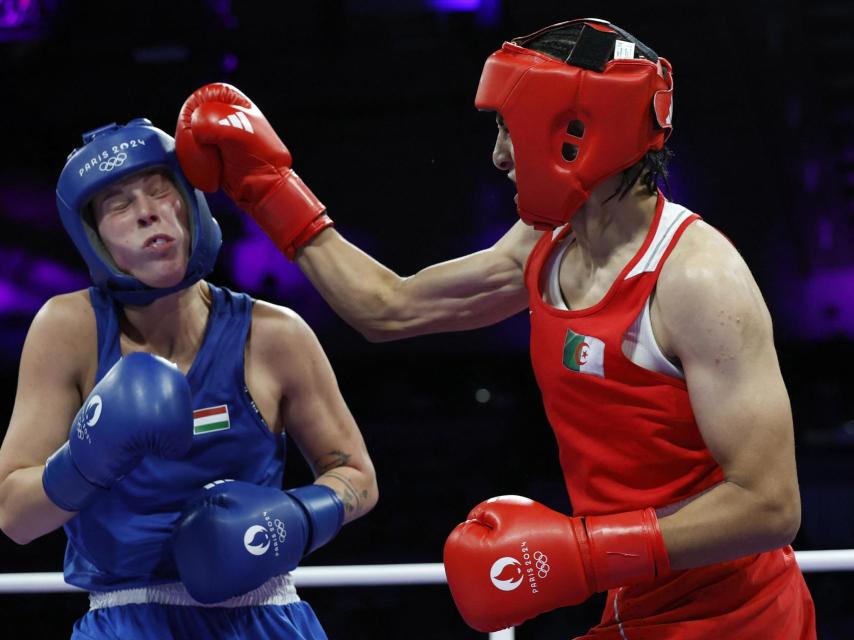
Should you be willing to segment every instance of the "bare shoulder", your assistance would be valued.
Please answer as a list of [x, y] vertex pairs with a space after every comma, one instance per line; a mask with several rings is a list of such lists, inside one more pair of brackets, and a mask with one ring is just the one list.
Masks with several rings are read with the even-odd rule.
[[43, 304], [36, 317], [41, 319], [76, 323], [75, 329], [83, 328], [83, 324], [91, 322], [93, 330], [94, 328], [95, 318], [88, 291], [84, 289], [51, 297]]
[[34, 317], [27, 337], [26, 348], [35, 353], [43, 353], [58, 366], [64, 364], [84, 370], [92, 363], [97, 363], [97, 325], [87, 289], [55, 296], [47, 300]]
[[88, 394], [95, 381], [98, 361], [96, 320], [86, 290], [51, 297], [37, 313], [32, 322], [25, 341], [20, 361], [18, 384], [13, 420], [28, 424], [40, 414], [47, 417], [53, 411], [62, 418], [56, 424], [64, 423], [67, 428], [67, 420], [79, 406], [80, 400]]
[[663, 267], [656, 290], [656, 301], [668, 343], [682, 360], [692, 352], [720, 348], [722, 339], [730, 342], [733, 349], [764, 341], [771, 336], [771, 319], [762, 295], [748, 266], [731, 242], [717, 230], [703, 221], [698, 221], [687, 227], [682, 237]]
[[294, 311], [286, 307], [259, 300], [253, 306], [250, 340], [250, 349], [257, 358], [267, 362], [277, 362], [283, 355], [295, 356], [305, 351], [309, 344], [316, 342], [316, 337], [306, 322]]

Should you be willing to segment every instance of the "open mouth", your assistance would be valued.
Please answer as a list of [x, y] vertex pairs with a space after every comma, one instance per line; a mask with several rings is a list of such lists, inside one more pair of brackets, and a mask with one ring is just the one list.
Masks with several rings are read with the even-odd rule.
[[162, 249], [174, 243], [174, 238], [165, 234], [157, 234], [147, 239], [146, 240], [143, 247], [145, 249]]

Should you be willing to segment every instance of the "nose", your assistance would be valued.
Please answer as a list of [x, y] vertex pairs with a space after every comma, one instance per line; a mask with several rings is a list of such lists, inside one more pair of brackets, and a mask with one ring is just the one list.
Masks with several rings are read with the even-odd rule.
[[145, 227], [159, 220], [159, 216], [155, 204], [154, 199], [146, 194], [142, 194], [137, 197], [136, 203], [138, 220], [139, 227]]
[[510, 171], [514, 166], [513, 149], [511, 140], [508, 132], [503, 130], [499, 130], [492, 156], [493, 163], [496, 168], [502, 171]]

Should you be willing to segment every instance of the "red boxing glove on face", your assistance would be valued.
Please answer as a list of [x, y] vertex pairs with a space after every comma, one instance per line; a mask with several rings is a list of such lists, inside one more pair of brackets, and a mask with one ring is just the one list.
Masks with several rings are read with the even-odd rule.
[[669, 563], [654, 509], [585, 518], [569, 518], [529, 499], [516, 496], [501, 496], [481, 503], [470, 512], [469, 519], [454, 528], [445, 544], [444, 561], [449, 587], [460, 614], [471, 627], [484, 633], [518, 625], [542, 613], [559, 607], [580, 604], [595, 592], [649, 580], [669, 572]]
[[184, 174], [195, 187], [210, 192], [221, 188], [242, 208], [251, 214], [259, 225], [289, 259], [293, 259], [297, 249], [333, 222], [325, 213], [325, 208], [291, 168], [292, 156], [259, 109], [246, 96], [233, 86], [222, 83], [213, 83], [196, 90], [185, 102], [180, 112], [176, 132], [176, 152]]

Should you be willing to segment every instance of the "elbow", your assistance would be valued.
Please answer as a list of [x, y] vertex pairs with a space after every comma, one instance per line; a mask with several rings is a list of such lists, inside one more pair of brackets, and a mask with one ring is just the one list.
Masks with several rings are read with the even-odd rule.
[[382, 315], [377, 315], [369, 319], [364, 320], [357, 325], [355, 327], [368, 342], [375, 343], [379, 343], [388, 342], [406, 337], [408, 335], [406, 331], [406, 323], [398, 319], [402, 316], [395, 316], [390, 310], [389, 313]]
[[370, 474], [368, 486], [365, 499], [363, 506], [363, 513], [368, 513], [375, 507], [378, 502], [379, 497], [379, 493], [376, 475], [372, 469]]
[[798, 499], [795, 505], [790, 507], [779, 529], [781, 538], [781, 546], [785, 546], [791, 544], [794, 540], [801, 526], [801, 515], [800, 500]]
[[353, 323], [353, 327], [368, 341], [372, 343], [381, 343], [403, 338], [409, 336], [407, 329], [412, 321], [412, 307], [408, 302], [400, 286], [393, 288], [387, 288], [376, 292], [369, 303], [363, 310], [363, 314]]
[[361, 506], [361, 515], [368, 513], [376, 506], [379, 496], [378, 484], [375, 470], [371, 461], [369, 461], [366, 468], [362, 470], [365, 475], [364, 482], [364, 491]]
[[369, 492], [369, 495], [365, 499], [362, 505], [362, 511], [359, 517], [365, 515], [374, 509], [378, 501], [378, 491], [375, 486], [373, 491]]
[[27, 545], [36, 538], [28, 531], [7, 514], [4, 510], [0, 510], [0, 529], [10, 540], [19, 545]]
[[792, 543], [800, 528], [801, 520], [801, 510], [800, 497], [797, 489], [778, 496], [768, 502], [766, 509], [767, 519], [768, 548], [773, 549], [783, 547]]
[[359, 327], [358, 329], [361, 334], [368, 342], [375, 343], [380, 343], [389, 342], [402, 337], [399, 333], [382, 324]]
[[22, 532], [11, 529], [3, 529], [3, 531], [9, 539], [10, 539], [15, 543], [22, 546], [28, 544], [36, 538], [26, 535]]

